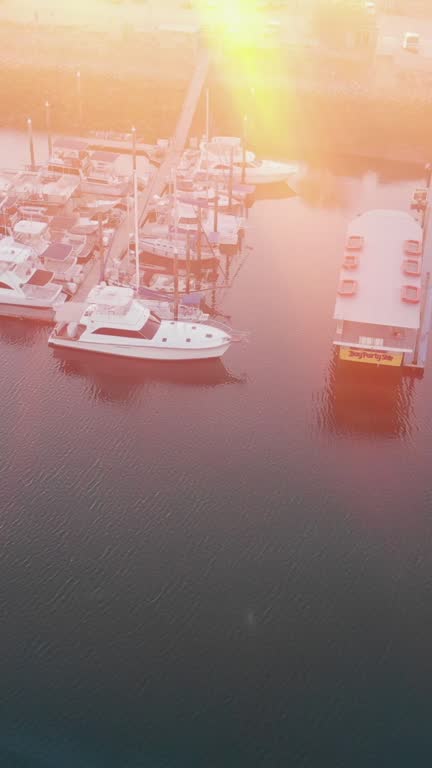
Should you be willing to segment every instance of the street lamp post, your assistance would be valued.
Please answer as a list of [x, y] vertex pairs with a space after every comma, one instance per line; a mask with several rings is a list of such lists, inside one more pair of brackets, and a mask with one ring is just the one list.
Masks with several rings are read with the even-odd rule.
[[81, 72], [78, 70], [76, 73], [76, 83], [77, 91], [78, 111], [79, 129], [81, 133], [82, 127], [82, 104], [81, 81]]
[[49, 159], [51, 158], [52, 154], [52, 146], [51, 125], [50, 104], [47, 100], [45, 103], [45, 112], [46, 126], [48, 143], [48, 147]]
[[29, 145], [31, 170], [34, 171], [35, 169], [35, 157], [34, 148], [33, 135], [32, 122], [31, 118], [27, 118], [28, 133]]
[[133, 171], [135, 174], [136, 170], [136, 130], [135, 126], [132, 126], [131, 130], [132, 134], [132, 147], [133, 167]]

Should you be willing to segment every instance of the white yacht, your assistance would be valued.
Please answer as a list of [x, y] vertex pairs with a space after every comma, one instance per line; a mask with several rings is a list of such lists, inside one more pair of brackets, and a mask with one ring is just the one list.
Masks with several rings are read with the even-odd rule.
[[[299, 171], [299, 165], [269, 160], [258, 160], [252, 151], [243, 152], [240, 138], [234, 137], [213, 137], [210, 141], [201, 143], [199, 158], [195, 173], [199, 176], [205, 172], [213, 178], [220, 179], [226, 182], [230, 175], [230, 169], [232, 161], [232, 174], [234, 181], [244, 180], [245, 184], [255, 185], [264, 184], [269, 184], [287, 181]], [[243, 180], [243, 167], [245, 163], [245, 172]]]
[[109, 286], [101, 284], [92, 293], [92, 303], [83, 308], [78, 305], [70, 308], [79, 310], [79, 316], [74, 320], [68, 313], [60, 312], [58, 318], [67, 318], [57, 324], [49, 338], [49, 344], [59, 347], [84, 350], [91, 352], [129, 358], [171, 361], [189, 361], [203, 359], [220, 358], [227, 350], [234, 339], [228, 330], [217, 328], [207, 324], [169, 320], [163, 320], [144, 303], [134, 298], [133, 290], [127, 287]]
[[33, 249], [15, 242], [13, 238], [7, 237], [0, 241], [0, 315], [38, 320], [50, 322], [55, 319], [55, 308], [63, 304], [67, 298], [61, 287], [53, 283], [53, 273], [42, 269], [38, 269], [34, 261]]

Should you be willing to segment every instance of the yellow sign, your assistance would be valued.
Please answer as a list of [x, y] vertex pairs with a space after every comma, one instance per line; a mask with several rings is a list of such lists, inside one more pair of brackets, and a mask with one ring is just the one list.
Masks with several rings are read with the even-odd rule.
[[401, 366], [403, 359], [403, 353], [394, 353], [386, 351], [370, 350], [340, 346], [340, 359], [344, 360], [390, 366]]

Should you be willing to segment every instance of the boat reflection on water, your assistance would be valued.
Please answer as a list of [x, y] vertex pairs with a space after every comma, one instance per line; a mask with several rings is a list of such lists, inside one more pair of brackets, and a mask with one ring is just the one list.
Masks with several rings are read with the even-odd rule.
[[378, 367], [373, 365], [340, 361], [335, 354], [329, 366], [326, 387], [319, 401], [319, 405], [316, 412], [319, 429], [342, 435], [377, 436], [388, 438], [405, 438], [409, 436], [412, 428], [411, 421], [413, 414], [413, 395], [419, 374], [406, 368]]
[[93, 395], [99, 399], [121, 401], [126, 400], [136, 391], [155, 383], [164, 383], [169, 386], [210, 388], [245, 382], [246, 376], [237, 376], [228, 371], [221, 359], [186, 362], [163, 362], [144, 360], [113, 360], [112, 356], [91, 355], [80, 350], [71, 350], [53, 349], [53, 356], [57, 363], [59, 371], [69, 376], [83, 377], [91, 383]]

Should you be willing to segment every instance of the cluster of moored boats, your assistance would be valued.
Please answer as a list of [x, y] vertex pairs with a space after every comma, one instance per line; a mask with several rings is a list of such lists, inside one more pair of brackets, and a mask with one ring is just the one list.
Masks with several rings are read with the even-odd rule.
[[[221, 252], [231, 255], [236, 251], [245, 225], [244, 206], [256, 184], [287, 181], [296, 170], [294, 166], [257, 160], [253, 154], [244, 150], [239, 139], [219, 138], [203, 142], [199, 148], [186, 150], [167, 194], [153, 199], [144, 229], [139, 230], [131, 177], [120, 177], [115, 171], [117, 156], [104, 150], [90, 151], [87, 142], [80, 139], [57, 139], [47, 164], [20, 171], [2, 172], [0, 178], [0, 314], [57, 323], [48, 340], [52, 345], [120, 356], [166, 360], [188, 360], [220, 357], [241, 335], [215, 320], [199, 302], [209, 288], [216, 289]], [[74, 297], [87, 272], [87, 266], [94, 254], [108, 251], [118, 227], [123, 224], [130, 236], [122, 257], [106, 266], [105, 279], [88, 293], [85, 302], [77, 302]], [[150, 175], [136, 178], [135, 191], [148, 185]], [[135, 228], [130, 214], [135, 209]], [[135, 269], [131, 267], [131, 253], [134, 257]]]

